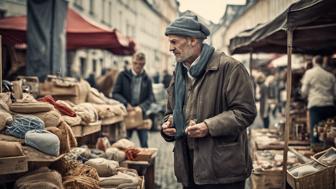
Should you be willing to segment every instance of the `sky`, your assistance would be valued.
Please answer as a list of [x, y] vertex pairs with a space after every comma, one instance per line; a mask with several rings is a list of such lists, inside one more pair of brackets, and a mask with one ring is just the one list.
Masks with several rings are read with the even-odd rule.
[[186, 10], [190, 10], [211, 21], [215, 23], [217, 23], [224, 14], [225, 10], [226, 4], [245, 4], [245, 0], [179, 0], [180, 4], [180, 11], [183, 12]]

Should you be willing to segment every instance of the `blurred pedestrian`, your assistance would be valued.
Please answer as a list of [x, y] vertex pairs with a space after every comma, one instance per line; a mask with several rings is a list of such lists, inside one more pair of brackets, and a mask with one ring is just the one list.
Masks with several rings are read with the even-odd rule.
[[182, 183], [184, 188], [240, 189], [244, 188], [245, 180], [252, 172], [252, 163], [249, 153], [246, 129], [255, 119], [256, 111], [253, 89], [249, 75], [243, 64], [208, 45], [202, 42], [210, 35], [208, 28], [199, 22], [195, 15], [185, 15], [178, 18], [167, 27], [165, 33], [168, 37], [170, 44], [170, 50], [174, 53], [177, 64], [173, 78], [174, 82], [168, 87], [168, 99], [166, 113], [161, 133], [164, 139], [169, 142], [175, 141], [174, 152], [174, 167], [177, 180]]
[[86, 77], [86, 81], [90, 84], [91, 87], [96, 88], [96, 78], [94, 73], [90, 73], [88, 77], [87, 79]]
[[164, 86], [165, 89], [167, 89], [171, 81], [172, 77], [171, 73], [170, 75], [168, 71], [169, 70], [164, 70], [163, 73], [163, 78], [162, 82]]
[[308, 108], [310, 117], [309, 121], [310, 125], [310, 131], [311, 143], [313, 146], [319, 142], [318, 135], [317, 137], [317, 132], [314, 132], [314, 126], [321, 121], [336, 115], [334, 103], [335, 98], [336, 94], [336, 80], [334, 75], [328, 72], [321, 67], [324, 59], [320, 56], [315, 56], [313, 59], [313, 68], [306, 71], [302, 79], [302, 84], [301, 91], [301, 95], [308, 98]]
[[266, 79], [264, 75], [262, 74], [263, 75], [259, 75], [257, 79], [257, 83], [259, 86], [259, 97], [260, 95], [259, 102], [259, 115], [263, 122], [263, 127], [265, 128], [269, 128], [269, 112], [270, 108], [269, 99], [269, 87], [266, 85], [265, 80]]
[[159, 72], [158, 73], [157, 71], [153, 77], [153, 82], [155, 83], [159, 83], [160, 81], [160, 76]]
[[[117, 80], [113, 89], [113, 98], [124, 104], [128, 111], [131, 111], [135, 109], [135, 107], [140, 107], [143, 113], [144, 120], [146, 116], [145, 112], [149, 109], [150, 105], [154, 102], [154, 97], [152, 87], [152, 82], [150, 78], [145, 71], [144, 68], [146, 62], [145, 53], [139, 52], [133, 56], [132, 61], [132, 68], [129, 70], [122, 71], [118, 76]], [[138, 135], [140, 142], [141, 147], [148, 147], [148, 131], [143, 129], [131, 129], [127, 131], [127, 135], [130, 139], [134, 130], [137, 130]]]

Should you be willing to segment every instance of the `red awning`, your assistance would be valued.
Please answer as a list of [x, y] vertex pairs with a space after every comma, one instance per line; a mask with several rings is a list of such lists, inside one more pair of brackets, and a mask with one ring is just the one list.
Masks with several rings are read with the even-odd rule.
[[[105, 49], [109, 50], [113, 53], [119, 55], [132, 55], [135, 51], [135, 42], [131, 39], [122, 35], [115, 29], [110, 29], [92, 22], [85, 18], [80, 15], [73, 10], [69, 8], [67, 15], [67, 25], [66, 29], [67, 41], [67, 49], [90, 48]], [[2, 35], [4, 44], [13, 45], [21, 44], [26, 42], [26, 32], [27, 20], [26, 16], [18, 16], [14, 17], [8, 17], [0, 20], [0, 34]]]

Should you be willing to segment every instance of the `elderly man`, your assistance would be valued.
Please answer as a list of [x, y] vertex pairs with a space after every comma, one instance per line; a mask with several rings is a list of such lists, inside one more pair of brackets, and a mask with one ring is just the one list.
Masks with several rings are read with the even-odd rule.
[[[146, 117], [145, 112], [149, 109], [150, 105], [154, 102], [154, 97], [152, 87], [152, 83], [150, 78], [144, 70], [145, 62], [145, 56], [142, 52], [138, 52], [133, 56], [132, 61], [132, 70], [125, 70], [120, 73], [117, 78], [116, 83], [113, 89], [113, 98], [124, 104], [127, 108], [128, 112], [132, 110], [137, 106], [141, 108], [144, 117]], [[148, 147], [148, 142], [147, 144], [148, 136], [148, 131], [143, 129], [137, 130], [140, 143], [141, 147]], [[127, 131], [128, 138], [132, 137], [133, 129]]]
[[256, 116], [256, 110], [252, 84], [247, 71], [241, 63], [208, 45], [202, 42], [210, 33], [208, 29], [198, 21], [197, 17], [193, 15], [186, 15], [178, 18], [167, 27], [165, 34], [169, 38], [170, 48], [174, 55], [177, 63], [173, 79], [168, 89], [168, 98], [166, 114], [161, 133], [164, 139], [169, 142], [175, 141], [174, 154], [174, 168], [177, 179], [186, 188], [205, 188], [236, 189], [244, 188], [245, 179], [251, 174], [252, 165], [249, 153], [246, 129], [254, 120]]

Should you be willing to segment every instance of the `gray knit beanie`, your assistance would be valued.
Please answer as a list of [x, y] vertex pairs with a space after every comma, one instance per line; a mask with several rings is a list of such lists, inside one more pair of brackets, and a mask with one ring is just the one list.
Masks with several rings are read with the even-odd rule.
[[193, 14], [189, 13], [177, 18], [174, 22], [167, 26], [165, 33], [166, 37], [168, 35], [173, 35], [186, 36], [198, 38], [203, 39], [207, 38], [207, 37], [210, 33], [209, 29], [206, 26], [199, 22], [197, 16]]

